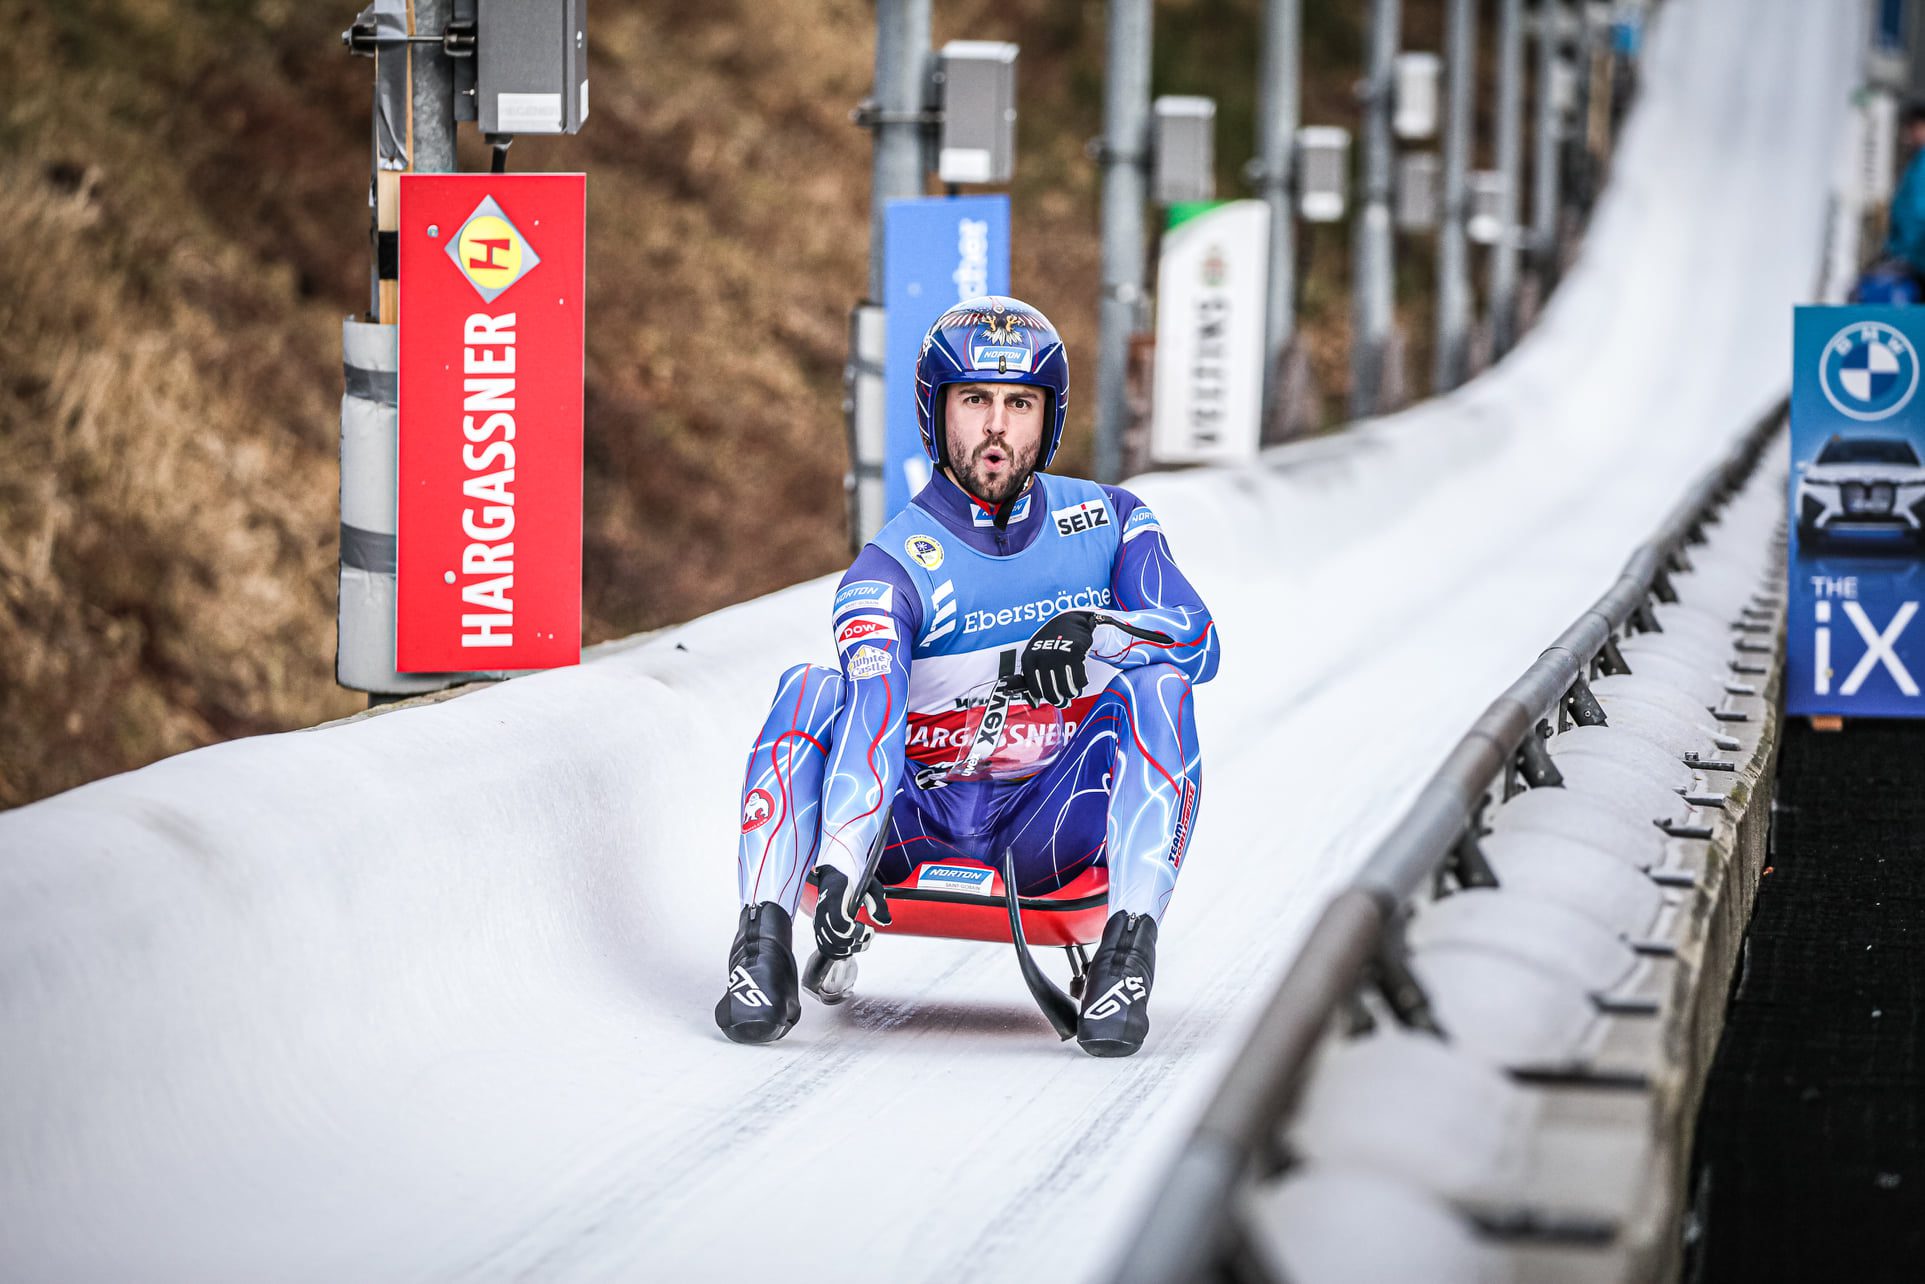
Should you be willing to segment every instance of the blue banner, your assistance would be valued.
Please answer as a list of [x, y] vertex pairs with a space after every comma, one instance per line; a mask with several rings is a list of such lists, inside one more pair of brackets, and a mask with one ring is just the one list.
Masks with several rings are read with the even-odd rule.
[[1905, 31], [1906, 23], [1905, 0], [1880, 0], [1875, 33], [1875, 44], [1886, 50], [1901, 53], [1906, 49]]
[[1920, 353], [1925, 350], [1925, 307], [1812, 307], [1796, 310], [1791, 414], [1790, 555], [1786, 696], [1788, 713], [1887, 717], [1925, 717], [1920, 681], [1925, 676], [1925, 621], [1918, 616], [1925, 599], [1925, 398], [1920, 395]]
[[915, 198], [890, 201], [885, 212], [884, 297], [887, 319], [885, 374], [886, 433], [885, 511], [893, 516], [928, 479], [930, 467], [917, 427], [914, 376], [922, 338], [930, 326], [955, 302], [978, 295], [1009, 293], [1010, 232], [1009, 201], [1005, 194], [951, 198]]

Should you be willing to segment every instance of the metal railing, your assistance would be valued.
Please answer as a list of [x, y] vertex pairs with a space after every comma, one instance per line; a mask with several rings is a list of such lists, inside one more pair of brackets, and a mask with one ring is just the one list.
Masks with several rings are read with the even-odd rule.
[[1605, 721], [1588, 681], [1602, 673], [1630, 672], [1615, 642], [1629, 624], [1654, 631], [1653, 602], [1676, 601], [1669, 576], [1687, 567], [1686, 547], [1699, 543], [1715, 511], [1747, 477], [1785, 414], [1782, 402], [1752, 426], [1723, 461], [1708, 471], [1671, 510], [1653, 537], [1634, 551], [1619, 577], [1473, 724], [1350, 884], [1327, 906], [1264, 1008], [1262, 1015], [1170, 1169], [1116, 1275], [1118, 1284], [1167, 1284], [1221, 1275], [1240, 1250], [1234, 1230], [1239, 1187], [1285, 1168], [1280, 1128], [1293, 1108], [1308, 1065], [1332, 1017], [1363, 989], [1375, 988], [1403, 1025], [1436, 1031], [1425, 997], [1403, 961], [1400, 908], [1426, 885], [1450, 872], [1465, 887], [1497, 883], [1478, 848], [1479, 819], [1496, 783], [1507, 797], [1519, 780], [1532, 786], [1559, 782], [1539, 731], [1547, 721], [1587, 725]]

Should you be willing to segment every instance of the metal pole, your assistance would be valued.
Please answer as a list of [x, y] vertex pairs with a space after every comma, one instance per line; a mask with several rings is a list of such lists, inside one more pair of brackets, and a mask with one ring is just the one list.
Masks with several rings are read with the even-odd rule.
[[1560, 131], [1554, 89], [1562, 11], [1561, 0], [1538, 0], [1536, 40], [1534, 171], [1532, 247], [1537, 264], [1541, 291], [1547, 291], [1555, 276], [1557, 253], [1559, 135]]
[[1265, 320], [1265, 422], [1272, 421], [1279, 412], [1281, 361], [1294, 332], [1296, 233], [1292, 194], [1295, 163], [1294, 146], [1301, 113], [1301, 0], [1267, 0], [1260, 76], [1255, 169], [1259, 194], [1270, 210], [1269, 276]]
[[[415, 44], [410, 46], [414, 145], [412, 171], [426, 173], [450, 173], [456, 170], [453, 71], [450, 59], [439, 44]], [[412, 27], [415, 34], [440, 36], [453, 16], [453, 0], [412, 0]]]
[[1590, 121], [1594, 90], [1590, 12], [1581, 3], [1573, 18], [1572, 66], [1576, 74], [1574, 102], [1567, 129], [1561, 141], [1560, 159], [1568, 164], [1573, 182], [1564, 185], [1560, 195], [1565, 206], [1574, 208], [1579, 224], [1586, 217], [1593, 190], [1590, 144]]
[[1392, 124], [1394, 62], [1399, 42], [1400, 0], [1372, 0], [1367, 69], [1361, 91], [1364, 104], [1364, 191], [1354, 235], [1353, 264], [1353, 317], [1351, 415], [1361, 418], [1376, 414], [1379, 408], [1394, 305], [1393, 252], [1391, 208], [1393, 157]]
[[1123, 434], [1129, 415], [1127, 385], [1130, 336], [1139, 328], [1143, 303], [1144, 228], [1150, 100], [1151, 12], [1149, 0], [1109, 0], [1106, 57], [1105, 127], [1102, 148], [1102, 236], [1094, 475], [1099, 482], [1121, 480]]
[[376, 34], [372, 198], [375, 258], [368, 321], [345, 321], [343, 339], [347, 383], [342, 408], [336, 681], [342, 686], [368, 692], [371, 704], [457, 684], [472, 674], [401, 674], [395, 668], [397, 479], [398, 281], [382, 271], [392, 271], [401, 174], [455, 171], [453, 69], [440, 45], [407, 43], [408, 36], [440, 36], [452, 16], [453, 0], [375, 0], [363, 15]]
[[884, 288], [884, 222], [889, 200], [918, 196], [924, 192], [925, 170], [920, 114], [924, 106], [931, 19], [931, 0], [877, 0], [877, 32], [872, 106], [877, 115], [873, 133], [872, 192], [869, 257], [869, 298], [880, 303]]
[[1443, 215], [1439, 231], [1437, 331], [1433, 389], [1440, 393], [1456, 388], [1467, 378], [1471, 295], [1469, 252], [1466, 227], [1475, 66], [1475, 0], [1449, 0], [1447, 19], [1447, 117], [1443, 164]]
[[1499, 101], [1497, 139], [1497, 169], [1503, 180], [1500, 239], [1491, 252], [1489, 305], [1494, 357], [1501, 357], [1514, 345], [1516, 337], [1516, 307], [1522, 135], [1522, 0], [1499, 0]]
[[923, 195], [927, 168], [921, 118], [927, 84], [931, 0], [878, 0], [874, 80], [871, 98], [860, 108], [873, 131], [872, 188], [867, 297], [857, 305], [850, 324], [850, 360], [845, 368], [847, 420], [851, 467], [846, 482], [849, 498], [851, 546], [857, 550], [885, 524], [886, 407], [884, 392], [887, 328], [883, 299], [885, 290], [886, 212], [889, 201]]

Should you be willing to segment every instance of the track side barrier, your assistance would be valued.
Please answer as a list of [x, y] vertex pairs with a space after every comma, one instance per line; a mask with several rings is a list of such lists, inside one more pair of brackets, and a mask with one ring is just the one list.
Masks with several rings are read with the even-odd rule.
[[[1765, 474], [1746, 486], [1784, 417], [1779, 404], [1678, 502], [1612, 585], [1476, 720], [1352, 881], [1323, 911], [1168, 1172], [1118, 1268], [1118, 1281], [1363, 1278], [1338, 1249], [1277, 1250], [1294, 1227], [1321, 1226], [1348, 1244], [1406, 1236], [1405, 1255], [1370, 1258], [1376, 1269], [1419, 1266], [1441, 1280], [1466, 1261], [1474, 1278], [1543, 1277], [1573, 1268], [1560, 1251], [1591, 1249], [1600, 1277], [1661, 1267], [1672, 1251], [1691, 1116], [1715, 1040], [1732, 959], [1748, 913], [1769, 810], [1760, 804], [1776, 746], [1773, 692], [1782, 596], [1769, 587], [1780, 488]], [[1430, 1109], [1413, 1131], [1439, 1130], [1442, 1173], [1409, 1182], [1437, 1200], [1412, 1200], [1403, 1226], [1357, 1223], [1347, 1209], [1396, 1203], [1397, 1123], [1427, 1105], [1405, 1103], [1414, 1074], [1432, 1077], [1431, 1107], [1449, 1091], [1494, 1130], [1514, 1126], [1520, 1110], [1540, 1124], [1577, 1100], [1588, 1131], [1579, 1145], [1564, 1127], [1566, 1170], [1603, 1138], [1635, 1179], [1620, 1190], [1534, 1193], [1528, 1170], [1545, 1162], [1494, 1142], [1486, 1169], [1507, 1169], [1514, 1191], [1450, 1157], [1483, 1122], [1442, 1119], [1459, 1108]], [[1564, 1038], [1528, 1015], [1531, 988], [1587, 973], [1575, 992], [1587, 1014]], [[1321, 1202], [1281, 1212], [1269, 1191], [1306, 1169], [1324, 1174]], [[1596, 861], [1600, 903], [1585, 906], [1573, 870]], [[1749, 555], [1712, 544], [1728, 505], [1745, 517], [1722, 541], [1750, 546]], [[1601, 933], [1573, 905], [1609, 919], [1627, 897], [1618, 933]], [[1540, 1087], [1567, 1092], [1550, 1110], [1530, 1096]], [[1596, 967], [1556, 956], [1588, 949]]]

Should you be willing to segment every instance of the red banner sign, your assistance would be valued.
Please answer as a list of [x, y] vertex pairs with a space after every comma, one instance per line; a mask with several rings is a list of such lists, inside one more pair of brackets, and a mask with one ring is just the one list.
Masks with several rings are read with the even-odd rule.
[[399, 502], [397, 536], [397, 670], [433, 672], [550, 668], [579, 662], [581, 610], [583, 318], [586, 180], [581, 174], [403, 175], [399, 209]]

